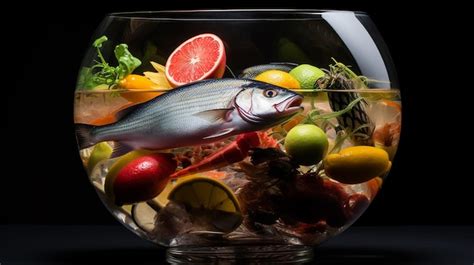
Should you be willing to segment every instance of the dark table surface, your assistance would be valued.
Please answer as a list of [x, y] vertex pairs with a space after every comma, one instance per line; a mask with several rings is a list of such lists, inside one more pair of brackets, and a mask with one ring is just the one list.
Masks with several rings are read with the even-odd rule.
[[[55, 226], [5, 225], [0, 227], [0, 265], [21, 264], [165, 264], [165, 250], [157, 247], [139, 238], [121, 226]], [[351, 227], [347, 231], [315, 249], [315, 258], [312, 264], [342, 264], [347, 265], [362, 264], [366, 265], [375, 264], [381, 265], [388, 264], [425, 264], [474, 265], [474, 227], [434, 226], [401, 226], [399, 227]]]

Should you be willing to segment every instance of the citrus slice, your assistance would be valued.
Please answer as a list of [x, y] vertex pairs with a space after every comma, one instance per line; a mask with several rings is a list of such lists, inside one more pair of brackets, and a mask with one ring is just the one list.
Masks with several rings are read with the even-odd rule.
[[225, 184], [213, 179], [200, 177], [196, 177], [191, 179], [184, 181], [176, 186], [169, 194], [168, 199], [175, 202], [184, 204], [191, 214], [195, 215], [202, 221], [207, 223], [219, 231], [224, 232], [230, 232], [236, 229], [242, 223], [242, 216], [239, 204], [237, 199], [230, 189]]
[[150, 63], [156, 71], [157, 72], [147, 71], [143, 73], [143, 74], [154, 83], [155, 83], [157, 88], [162, 89], [170, 89], [173, 87], [169, 83], [166, 77], [165, 72], [165, 66], [162, 65], [152, 61], [150, 61]]
[[132, 207], [131, 214], [132, 212], [132, 217], [137, 226], [146, 232], [150, 233], [154, 230], [155, 226], [155, 219], [158, 213], [157, 211], [150, 206], [145, 202], [141, 202], [134, 205]]
[[213, 34], [206, 33], [199, 35], [187, 40], [178, 47], [173, 52], [169, 57], [166, 64], [166, 77], [171, 84], [174, 87], [183, 85], [192, 82], [210, 78], [221, 78], [224, 74], [226, 62], [226, 56], [223, 42], [220, 38]]

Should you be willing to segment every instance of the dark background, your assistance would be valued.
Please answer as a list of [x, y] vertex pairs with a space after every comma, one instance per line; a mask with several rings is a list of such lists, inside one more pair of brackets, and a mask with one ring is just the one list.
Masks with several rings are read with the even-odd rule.
[[471, 214], [473, 198], [468, 188], [473, 174], [468, 170], [472, 161], [468, 146], [472, 140], [469, 115], [471, 111], [466, 90], [472, 89], [472, 66], [463, 67], [465, 53], [469, 53], [463, 33], [455, 33], [454, 29], [470, 34], [459, 6], [454, 10], [436, 10], [434, 6], [415, 7], [408, 1], [316, 1], [310, 3], [268, 2], [256, 3], [241, 1], [232, 3], [212, 4], [200, 1], [134, 1], [125, 2], [82, 1], [75, 3], [40, 4], [40, 5], [15, 3], [7, 12], [12, 12], [12, 18], [2, 18], [2, 43], [6, 46], [1, 53], [4, 90], [8, 95], [7, 122], [2, 122], [3, 155], [1, 174], [2, 195], [7, 208], [1, 211], [0, 223], [47, 224], [117, 224], [102, 204], [89, 183], [78, 156], [74, 133], [72, 114], [73, 93], [77, 71], [95, 29], [106, 13], [117, 11], [208, 8], [259, 8], [264, 7], [342, 9], [366, 11], [372, 18], [387, 43], [398, 71], [403, 100], [403, 124], [401, 144], [391, 173], [381, 193], [363, 216], [357, 221], [357, 225], [449, 224], [459, 225], [474, 224]]

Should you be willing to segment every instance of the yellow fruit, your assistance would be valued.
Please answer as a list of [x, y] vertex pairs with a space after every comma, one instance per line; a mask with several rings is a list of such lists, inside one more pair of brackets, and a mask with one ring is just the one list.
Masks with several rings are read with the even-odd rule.
[[182, 177], [169, 181], [161, 193], [157, 196], [148, 202], [152, 204], [154, 208], [159, 209], [165, 207], [166, 205], [169, 201], [168, 199], [169, 195], [174, 188], [178, 185], [185, 181], [199, 177], [205, 177], [205, 175], [200, 173], [196, 174], [195, 174]]
[[94, 167], [101, 161], [109, 158], [112, 153], [113, 150], [111, 146], [106, 142], [102, 142], [95, 145], [92, 151], [87, 164], [87, 169], [89, 173], [91, 173]]
[[150, 100], [159, 95], [163, 92], [142, 92], [142, 90], [147, 90], [156, 89], [155, 84], [146, 77], [139, 75], [131, 74], [127, 76], [122, 80], [121, 80], [119, 85], [121, 89], [131, 90], [128, 92], [121, 92], [121, 96], [131, 102], [135, 103], [139, 103], [144, 102]]
[[184, 204], [190, 213], [199, 216], [201, 221], [205, 221], [210, 227], [216, 229], [221, 232], [230, 232], [236, 229], [242, 223], [242, 216], [239, 204], [237, 199], [231, 190], [224, 184], [219, 181], [209, 178], [199, 177], [195, 177], [179, 183], [169, 194], [168, 200]]
[[268, 83], [289, 89], [300, 89], [300, 85], [298, 81], [292, 76], [288, 73], [283, 71], [277, 70], [269, 70], [262, 73], [255, 77], [255, 81], [256, 80]]
[[141, 203], [134, 204], [131, 209], [131, 214], [134, 221], [136, 225], [146, 232], [151, 233], [152, 233], [155, 228], [155, 221], [157, 214], [158, 216], [158, 211], [152, 207], [146, 202], [139, 202]]
[[327, 176], [342, 183], [349, 184], [355, 184], [362, 183], [386, 173], [390, 169], [391, 165], [387, 152], [381, 149], [369, 146], [355, 146], [346, 148], [337, 154], [329, 154], [324, 160], [324, 168]]
[[172, 88], [171, 84], [167, 80], [165, 72], [166, 72], [165, 68], [166, 67], [162, 65], [152, 61], [150, 61], [151, 64], [156, 71], [156, 72], [147, 71], [142, 74], [151, 80], [156, 86], [158, 89], [167, 90], [171, 89]]

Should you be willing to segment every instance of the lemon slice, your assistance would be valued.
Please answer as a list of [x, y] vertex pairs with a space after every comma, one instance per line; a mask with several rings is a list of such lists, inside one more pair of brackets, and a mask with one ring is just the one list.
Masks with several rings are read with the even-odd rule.
[[181, 183], [185, 182], [185, 181], [197, 178], [214, 178], [214, 177], [217, 173], [210, 171], [208, 172], [198, 173], [170, 180], [167, 184], [163, 191], [156, 197], [149, 201], [147, 203], [156, 209], [159, 209], [164, 208], [169, 201], [168, 198], [170, 193], [175, 187]]
[[141, 202], [133, 205], [131, 211], [133, 220], [137, 226], [146, 232], [149, 233], [153, 232], [153, 231], [155, 227], [155, 219], [158, 213], [158, 212], [145, 202]]
[[201, 221], [204, 221], [219, 231], [224, 232], [230, 232], [236, 229], [242, 223], [242, 216], [239, 204], [237, 199], [230, 189], [224, 184], [214, 179], [202, 177], [195, 177], [182, 182], [175, 186], [168, 196], [168, 200], [184, 204], [190, 213], [199, 217]]

